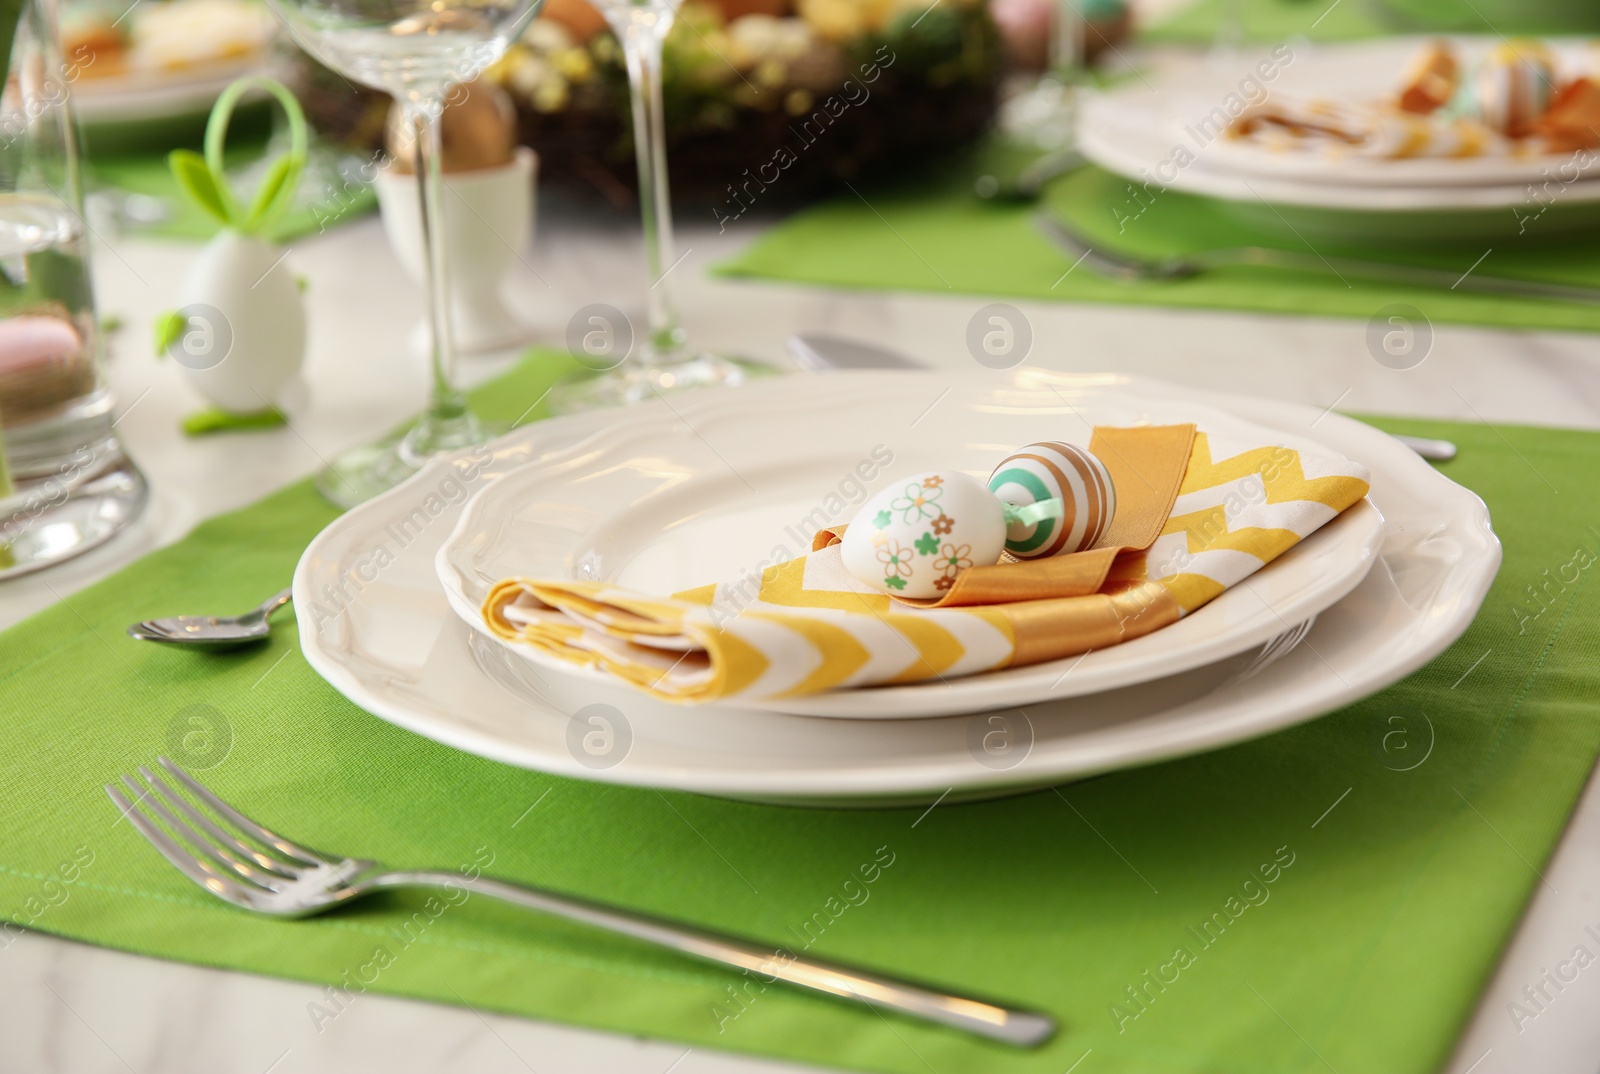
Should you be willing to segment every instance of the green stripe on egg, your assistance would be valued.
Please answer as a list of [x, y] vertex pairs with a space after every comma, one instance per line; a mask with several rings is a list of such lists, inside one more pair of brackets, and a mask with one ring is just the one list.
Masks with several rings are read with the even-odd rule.
[[1036, 522], [1013, 520], [1007, 527], [1006, 551], [1019, 558], [1032, 558], [1076, 552], [1094, 547], [1105, 535], [1114, 516], [1116, 502], [1113, 482], [1101, 461], [1085, 449], [1056, 441], [1031, 444], [1003, 460], [987, 484], [999, 500], [1016, 508], [1057, 498], [1063, 506], [1059, 518], [1043, 518]]

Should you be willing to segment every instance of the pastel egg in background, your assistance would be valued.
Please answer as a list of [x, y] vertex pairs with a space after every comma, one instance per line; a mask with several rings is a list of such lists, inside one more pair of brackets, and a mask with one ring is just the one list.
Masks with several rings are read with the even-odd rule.
[[843, 564], [854, 578], [892, 595], [910, 598], [936, 598], [949, 589], [960, 572], [970, 567], [998, 563], [1007, 538], [1003, 505], [980, 480], [956, 471], [933, 471], [896, 480], [865, 502], [840, 541]]
[[988, 480], [988, 488], [997, 499], [1016, 508], [1059, 497], [1062, 502], [1061, 516], [1033, 522], [1012, 522], [1007, 529], [1005, 550], [1022, 559], [1073, 553], [1093, 547], [1105, 534], [1116, 511], [1115, 486], [1103, 463], [1089, 451], [1066, 443], [1044, 442], [1025, 446], [1002, 461]]
[[1553, 94], [1557, 76], [1553, 56], [1541, 42], [1526, 40], [1504, 42], [1495, 47], [1479, 66], [1475, 78], [1464, 84], [1464, 89], [1475, 94], [1476, 111], [1486, 126], [1512, 137], [1521, 137], [1531, 132], [1534, 124], [1545, 111]]

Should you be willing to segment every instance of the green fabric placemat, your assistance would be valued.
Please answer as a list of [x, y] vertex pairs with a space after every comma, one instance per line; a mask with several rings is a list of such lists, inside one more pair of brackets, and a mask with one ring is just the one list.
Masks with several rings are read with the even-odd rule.
[[1199, 0], [1168, 17], [1138, 31], [1140, 41], [1173, 44], [1211, 45], [1225, 20], [1238, 16], [1245, 40], [1282, 42], [1299, 36], [1321, 41], [1353, 40], [1393, 33], [1393, 21], [1370, 0]]
[[1299, 36], [1318, 41], [1352, 40], [1389, 34], [1443, 31], [1485, 34], [1569, 34], [1591, 32], [1600, 26], [1600, 19], [1580, 0], [1396, 0], [1392, 4], [1379, 0], [1201, 0], [1140, 31], [1143, 40], [1174, 44], [1211, 45], [1230, 12], [1242, 11], [1243, 38], [1254, 41], [1282, 41]]
[[[13, 921], [70, 938], [163, 957], [341, 986], [308, 1005], [303, 1025], [267, 1054], [308, 1041], [371, 990], [823, 1064], [885, 1072], [1021, 1072], [1099, 1074], [1434, 1073], [1446, 1057], [1533, 888], [1600, 748], [1600, 605], [1589, 566], [1598, 540], [1588, 498], [1600, 436], [1566, 431], [1386, 420], [1384, 425], [1457, 440], [1462, 454], [1446, 471], [1488, 499], [1506, 545], [1506, 564], [1483, 612], [1459, 644], [1405, 682], [1336, 715], [1230, 749], [992, 803], [872, 812], [781, 808], [571, 781], [488, 762], [397, 729], [346, 702], [307, 668], [288, 620], [256, 651], [207, 658], [129, 641], [123, 625], [147, 614], [246, 607], [285, 583], [304, 545], [335, 513], [303, 482], [201, 526], [190, 536], [0, 635], [0, 686], [10, 747], [0, 763], [0, 910]], [[639, 945], [472, 897], [461, 906], [401, 892], [299, 924], [256, 918], [209, 899], [160, 859], [111, 807], [100, 786], [163, 752], [204, 766], [203, 779], [263, 821], [311, 844], [403, 865], [472, 866], [769, 942], [1037, 1007], [1061, 1018], [1064, 1031], [1043, 1050], [1024, 1052], [723, 972]], [[518, 416], [567, 365], [543, 356], [474, 396], [486, 414]]]
[[[972, 194], [974, 178], [1017, 159], [1017, 149], [993, 143], [964, 161], [919, 178], [839, 196], [780, 222], [714, 271], [724, 276], [760, 278], [849, 288], [917, 290], [1032, 299], [1367, 317], [1396, 302], [1414, 306], [1433, 322], [1555, 329], [1600, 330], [1600, 305], [1376, 283], [1326, 272], [1245, 266], [1217, 269], [1185, 280], [1122, 282], [1098, 275], [1041, 237], [1031, 219], [1043, 207], [1070, 221], [1098, 247], [1153, 258], [1245, 245], [1311, 250], [1308, 242], [1242, 222], [1214, 201], [1170, 191], [1140, 198], [1125, 179], [1089, 166], [1054, 181], [1040, 207], [984, 203]], [[1506, 248], [1411, 251], [1338, 250], [1337, 236], [1317, 236], [1314, 249], [1443, 269], [1600, 287], [1600, 247], [1591, 238], [1562, 242], [1554, 219], [1529, 223], [1530, 240]]]

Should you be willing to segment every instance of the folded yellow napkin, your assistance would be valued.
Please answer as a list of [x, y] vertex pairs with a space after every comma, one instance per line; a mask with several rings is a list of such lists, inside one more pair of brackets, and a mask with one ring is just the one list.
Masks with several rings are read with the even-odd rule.
[[662, 699], [683, 702], [789, 697], [840, 688], [944, 679], [1071, 656], [1146, 634], [1188, 614], [1256, 571], [1368, 493], [1367, 470], [1343, 457], [1305, 455], [1283, 446], [1219, 438], [1186, 426], [1096, 428], [1089, 448], [1108, 468], [1118, 491], [1118, 514], [1098, 547], [1072, 555], [968, 569], [939, 601], [894, 599], [857, 581], [842, 566], [836, 529], [818, 532], [812, 553], [749, 576], [661, 598], [598, 582], [512, 578], [494, 585], [482, 608], [486, 622], [497, 635], [579, 666], [598, 667]]

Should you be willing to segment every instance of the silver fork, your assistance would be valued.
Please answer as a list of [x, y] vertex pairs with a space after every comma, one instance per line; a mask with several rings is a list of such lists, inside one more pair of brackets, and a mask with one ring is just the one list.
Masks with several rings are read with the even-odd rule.
[[1218, 268], [1243, 265], [1255, 265], [1348, 275], [1370, 280], [1464, 291], [1557, 299], [1590, 304], [1600, 303], [1600, 289], [1491, 276], [1470, 272], [1464, 276], [1446, 270], [1318, 255], [1254, 246], [1214, 249], [1156, 260], [1143, 258], [1099, 247], [1051, 213], [1035, 214], [1034, 224], [1047, 239], [1097, 273], [1119, 280], [1181, 280]]
[[695, 957], [833, 995], [850, 998], [1015, 1045], [1032, 1046], [1049, 1039], [1057, 1025], [1049, 1016], [949, 994], [831, 963], [800, 957], [786, 950], [692, 928], [575, 897], [506, 883], [482, 876], [469, 882], [454, 872], [389, 870], [375, 862], [321, 853], [275, 833], [244, 816], [164, 756], [159, 763], [211, 813], [203, 811], [143, 765], [137, 770], [144, 784], [125, 774], [121, 781], [133, 795], [132, 802], [115, 783], [105, 788], [113, 803], [168, 861], [208, 892], [236, 906], [259, 913], [295, 918], [318, 914], [347, 904], [372, 892], [399, 887], [449, 887], [471, 891], [639, 939]]

